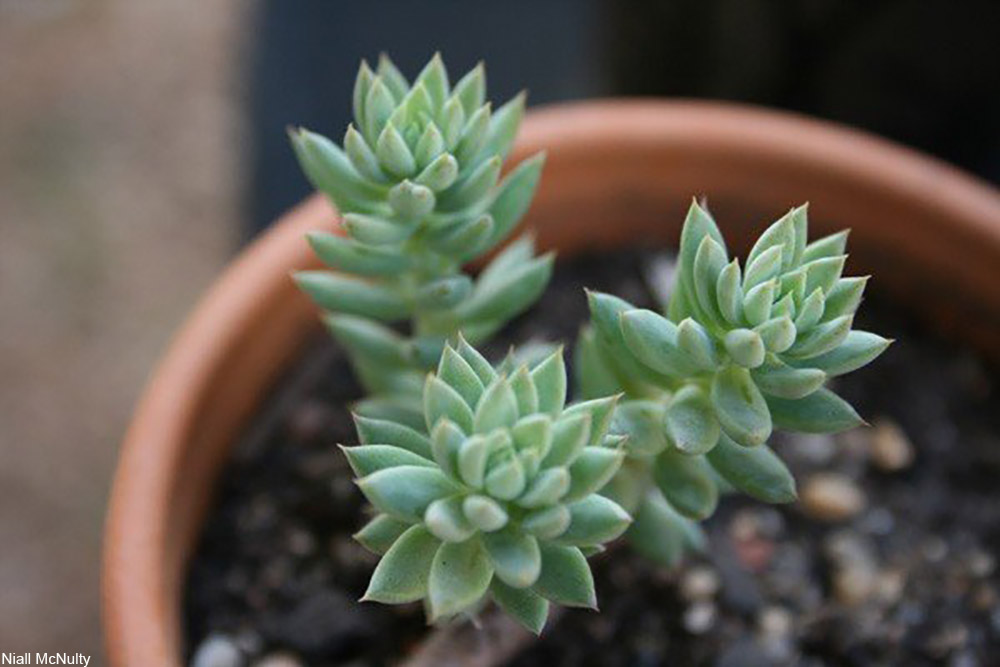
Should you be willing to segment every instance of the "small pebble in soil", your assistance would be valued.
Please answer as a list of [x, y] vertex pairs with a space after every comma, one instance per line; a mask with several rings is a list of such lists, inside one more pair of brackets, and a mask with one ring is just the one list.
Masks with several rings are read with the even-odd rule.
[[691, 605], [684, 613], [683, 622], [685, 629], [692, 634], [701, 634], [707, 632], [714, 625], [717, 615], [717, 611], [716, 607], [713, 603], [706, 601], [698, 601]]
[[232, 638], [218, 633], [205, 638], [195, 651], [190, 663], [191, 667], [241, 667], [245, 664], [243, 655]]
[[825, 472], [811, 475], [801, 487], [800, 496], [803, 511], [808, 517], [829, 522], [840, 522], [851, 518], [862, 512], [867, 504], [866, 495], [852, 480], [842, 474], [831, 472]]
[[696, 566], [686, 571], [681, 579], [680, 588], [681, 595], [688, 600], [693, 601], [713, 598], [719, 588], [719, 576], [712, 568], [705, 566]]
[[782, 639], [789, 635], [793, 626], [793, 619], [791, 614], [786, 608], [778, 606], [770, 606], [763, 609], [758, 616], [757, 622], [760, 633], [767, 638], [773, 638]]
[[871, 433], [871, 449], [870, 454], [873, 464], [879, 469], [886, 472], [896, 472], [910, 467], [914, 458], [914, 449], [907, 435], [898, 424], [887, 418], [879, 418], [875, 423]]

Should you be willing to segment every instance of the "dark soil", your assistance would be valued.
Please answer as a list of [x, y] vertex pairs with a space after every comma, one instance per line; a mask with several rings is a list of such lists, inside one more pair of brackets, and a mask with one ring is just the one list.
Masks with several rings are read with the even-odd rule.
[[[1000, 665], [1000, 580], [995, 560], [1000, 550], [1000, 392], [996, 370], [972, 354], [928, 335], [888, 304], [873, 299], [863, 307], [858, 326], [896, 338], [898, 342], [872, 366], [840, 380], [835, 388], [878, 426], [838, 436], [782, 436], [776, 446], [795, 471], [802, 494], [816, 471], [835, 472], [835, 483], [821, 498], [776, 509], [738, 497], [726, 498], [708, 525], [710, 551], [673, 572], [665, 572], [621, 549], [594, 563], [601, 613], [569, 611], [513, 663], [517, 665], [715, 665], [722, 667], [770, 665], [949, 665], [957, 667]], [[359, 395], [343, 357], [329, 340], [318, 340], [279, 387], [235, 450], [191, 567], [184, 606], [191, 654], [209, 638], [216, 656], [241, 654], [251, 661], [281, 651], [284, 665], [381, 665], [399, 658], [427, 632], [419, 605], [396, 607], [357, 603], [376, 560], [349, 538], [364, 521], [363, 504], [335, 443], [356, 443], [346, 405]], [[587, 314], [582, 286], [611, 291], [641, 305], [651, 301], [641, 276], [650, 254], [622, 253], [562, 263], [540, 305], [510, 326], [490, 348], [497, 357], [511, 344], [535, 338], [572, 340]]]

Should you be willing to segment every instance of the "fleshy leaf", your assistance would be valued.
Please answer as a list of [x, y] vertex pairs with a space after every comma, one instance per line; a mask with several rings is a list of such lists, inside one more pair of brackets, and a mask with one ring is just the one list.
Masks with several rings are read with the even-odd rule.
[[378, 563], [362, 600], [396, 604], [415, 601], [423, 598], [428, 590], [428, 581], [433, 561], [441, 543], [420, 524], [411, 527], [399, 537]]
[[478, 602], [488, 590], [493, 574], [493, 569], [480, 541], [476, 539], [471, 539], [461, 543], [443, 543], [434, 557], [427, 584], [431, 621], [452, 616], [470, 608]]
[[548, 616], [549, 604], [547, 600], [530, 590], [511, 588], [498, 579], [494, 579], [491, 585], [491, 591], [496, 602], [505, 612], [534, 634], [539, 635], [544, 627]]
[[710, 516], [715, 510], [718, 500], [718, 489], [704, 457], [687, 455], [673, 450], [667, 450], [657, 456], [653, 466], [653, 477], [658, 487], [674, 508], [689, 518], [703, 520]]
[[451, 543], [464, 541], [472, 536], [476, 528], [466, 517], [463, 510], [463, 499], [459, 496], [437, 500], [429, 505], [424, 516], [424, 524], [433, 535], [442, 541]]
[[440, 419], [445, 418], [454, 423], [466, 433], [472, 433], [474, 419], [472, 410], [459, 393], [438, 377], [429, 375], [424, 390], [424, 407], [426, 418], [426, 427], [433, 430]]
[[404, 449], [389, 445], [360, 445], [352, 447], [341, 447], [352, 469], [357, 477], [364, 477], [380, 470], [404, 465], [434, 467], [434, 462]]
[[850, 332], [839, 346], [823, 354], [803, 360], [791, 360], [796, 366], [817, 368], [823, 370], [830, 377], [842, 375], [867, 365], [888, 348], [892, 341], [872, 333], [857, 330]]
[[600, 490], [611, 478], [621, 465], [625, 455], [623, 451], [591, 446], [584, 449], [569, 468], [571, 480], [570, 487], [564, 498], [567, 502], [582, 499]]
[[695, 455], [707, 452], [715, 445], [719, 435], [720, 427], [709, 399], [702, 390], [689, 384], [677, 392], [667, 407], [664, 418], [666, 433], [678, 449], [687, 454]]
[[793, 400], [776, 397], [768, 397], [767, 402], [774, 424], [780, 428], [807, 433], [831, 433], [843, 431], [864, 424], [864, 421], [848, 403], [828, 389], [822, 388], [805, 397]]
[[483, 544], [492, 563], [497, 577], [509, 586], [520, 589], [528, 588], [536, 582], [541, 571], [541, 554], [537, 539], [530, 535], [508, 529], [483, 535]]
[[368, 550], [379, 555], [385, 554], [402, 534], [408, 529], [410, 525], [384, 514], [379, 514], [370, 521], [359, 531], [353, 537]]
[[717, 417], [722, 428], [729, 436], [744, 446], [753, 446], [761, 444], [770, 436], [772, 429], [771, 416], [766, 402], [746, 369], [732, 366], [716, 374], [712, 383], [711, 398]]
[[568, 506], [571, 518], [569, 526], [558, 538], [559, 543], [574, 546], [584, 546], [599, 545], [615, 539], [625, 532], [631, 522], [631, 518], [627, 512], [612, 500], [600, 495], [591, 495]]
[[488, 433], [498, 428], [513, 426], [518, 417], [518, 409], [517, 398], [508, 379], [504, 377], [499, 377], [485, 390], [476, 410], [474, 418], [474, 432], [479, 433]]
[[410, 465], [384, 469], [361, 479], [357, 483], [366, 498], [380, 511], [402, 520], [412, 522], [420, 521], [427, 507], [435, 500], [456, 493], [459, 489], [439, 470], [427, 467]]
[[750, 448], [742, 447], [723, 434], [718, 444], [707, 456], [709, 462], [719, 475], [735, 488], [761, 501], [771, 503], [792, 503], [797, 497], [795, 480], [781, 459], [769, 448], [765, 445]]
[[534, 586], [534, 590], [544, 597], [558, 604], [566, 606], [596, 609], [597, 603], [593, 577], [586, 559], [578, 548], [542, 543], [540, 547], [542, 560], [542, 570], [538, 580]]
[[354, 419], [361, 444], [369, 445], [376, 444], [388, 444], [408, 450], [426, 459], [432, 459], [430, 440], [424, 435], [406, 425], [386, 420], [374, 419], [355, 414]]

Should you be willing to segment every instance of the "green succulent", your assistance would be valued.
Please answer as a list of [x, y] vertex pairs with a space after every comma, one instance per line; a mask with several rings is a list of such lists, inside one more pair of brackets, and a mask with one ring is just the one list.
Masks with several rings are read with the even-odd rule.
[[607, 491], [637, 517], [631, 533], [641, 551], [672, 563], [679, 553], [675, 545], [664, 545], [662, 535], [669, 534], [697, 543], [693, 528], [679, 519], [700, 520], [714, 512], [720, 490], [731, 486], [767, 502], [790, 502], [796, 498], [795, 482], [787, 468], [766, 444], [774, 428], [813, 433], [838, 432], [864, 423], [852, 407], [823, 385], [829, 379], [864, 366], [882, 353], [891, 341], [851, 327], [868, 278], [844, 277], [846, 231], [807, 244], [807, 208], [797, 207], [771, 225], [756, 242], [743, 265], [729, 257], [722, 235], [708, 211], [696, 202], [691, 206], [682, 232], [675, 283], [665, 315], [636, 307], [609, 294], [589, 293], [593, 328], [583, 332], [577, 351], [578, 382], [585, 395], [625, 391], [628, 398], [617, 411], [614, 430], [629, 435], [629, 460]]
[[617, 503], [596, 493], [616, 474], [624, 458], [623, 437], [606, 434], [618, 397], [613, 395], [564, 407], [567, 381], [561, 349], [532, 366], [508, 362], [496, 369], [461, 337], [456, 346], [446, 345], [436, 373], [428, 375], [423, 389], [424, 431], [395, 421], [357, 417], [361, 445], [344, 448], [361, 490], [378, 513], [356, 536], [363, 545], [382, 556], [363, 599], [395, 604], [424, 600], [432, 622], [475, 611], [490, 598], [531, 631], [541, 632], [550, 603], [595, 608], [594, 582], [585, 557], [624, 532], [631, 518]]
[[[333, 334], [349, 353], [358, 376], [372, 396], [359, 409], [375, 414], [417, 418], [422, 374], [438, 362], [444, 342], [461, 330], [472, 342], [482, 341], [537, 300], [551, 275], [552, 255], [536, 256], [529, 238], [497, 258], [475, 279], [463, 272], [462, 265], [483, 255], [505, 240], [527, 210], [538, 182], [545, 155], [538, 154], [522, 162], [501, 180], [501, 166], [510, 150], [525, 109], [523, 93], [493, 112], [486, 96], [484, 67], [479, 64], [452, 86], [441, 58], [435, 54], [411, 85], [384, 54], [374, 71], [363, 62], [356, 80], [353, 103], [354, 123], [348, 126], [342, 145], [302, 128], [290, 132], [296, 155], [309, 181], [330, 198], [340, 213], [342, 235], [316, 231], [307, 237], [318, 257], [334, 271], [302, 271], [295, 276], [300, 287], [330, 315], [325, 320]], [[409, 321], [410, 336], [403, 336], [386, 324]]]
[[851, 327], [867, 278], [843, 277], [846, 232], [807, 243], [807, 208], [795, 208], [764, 231], [743, 264], [729, 256], [721, 233], [707, 210], [693, 202], [682, 231], [674, 290], [662, 312], [639, 308], [611, 294], [588, 293], [592, 322], [582, 330], [574, 353], [579, 402], [566, 406], [567, 382], [562, 350], [527, 345], [494, 368], [475, 348], [538, 299], [552, 274], [552, 255], [537, 256], [529, 236], [509, 244], [473, 278], [462, 267], [505, 242], [526, 211], [536, 190], [544, 156], [535, 155], [499, 177], [525, 110], [523, 93], [493, 112], [486, 98], [484, 68], [479, 64], [452, 86], [441, 58], [435, 55], [411, 84], [384, 55], [374, 71], [362, 62], [353, 94], [354, 119], [341, 145], [301, 128], [289, 134], [308, 180], [329, 197], [340, 213], [340, 233], [315, 232], [307, 238], [327, 270], [297, 273], [298, 285], [326, 312], [324, 321], [347, 353], [367, 395], [355, 408], [360, 445], [343, 449], [376, 515], [355, 537], [380, 557], [364, 599], [390, 603], [423, 601], [432, 622], [473, 613], [491, 600], [526, 627], [540, 633], [551, 603], [594, 608], [597, 602], [587, 557], [624, 533], [641, 554], [672, 565], [687, 551], [705, 546], [699, 521], [713, 514], [721, 492], [737, 489], [766, 502], [789, 502], [796, 497], [795, 480], [767, 442], [774, 428], [831, 433], [863, 423], [852, 407], [825, 386], [829, 379], [857, 369], [881, 355], [891, 341]]

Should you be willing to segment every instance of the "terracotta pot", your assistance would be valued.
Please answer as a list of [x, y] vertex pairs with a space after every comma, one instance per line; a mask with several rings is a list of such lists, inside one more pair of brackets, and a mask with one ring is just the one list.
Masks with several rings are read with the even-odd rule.
[[[537, 230], [540, 246], [557, 248], [563, 256], [589, 248], [600, 249], [640, 242], [676, 243], [683, 215], [692, 195], [704, 195], [736, 248], [793, 204], [810, 201], [811, 232], [816, 235], [851, 226], [852, 270], [879, 274], [872, 288], [894, 294], [939, 327], [947, 328], [996, 357], [1000, 351], [1000, 193], [939, 162], [872, 136], [791, 115], [719, 104], [643, 101], [609, 101], [561, 105], [531, 112], [523, 128], [515, 160], [542, 148], [550, 157], [527, 224]], [[305, 230], [334, 227], [335, 213], [316, 196], [296, 208], [238, 258], [201, 301], [176, 338], [145, 391], [126, 436], [113, 489], [106, 531], [103, 583], [105, 633], [111, 664], [118, 666], [180, 665], [182, 650], [181, 601], [185, 570], [227, 453], [262, 398], [316, 327], [316, 311], [288, 280], [289, 272], [316, 265], [302, 237]]]

